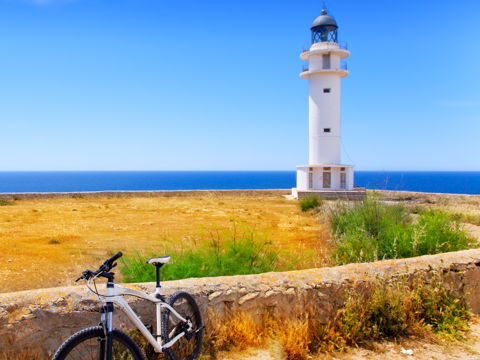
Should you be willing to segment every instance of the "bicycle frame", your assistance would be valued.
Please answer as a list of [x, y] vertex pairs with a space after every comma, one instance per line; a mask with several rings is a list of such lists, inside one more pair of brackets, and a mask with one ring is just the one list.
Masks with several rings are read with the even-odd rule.
[[[107, 282], [106, 296], [103, 296], [107, 305], [107, 312], [102, 314], [102, 323], [104, 323], [107, 331], [107, 339], [113, 328], [112, 324], [113, 316], [113, 304], [123, 309], [128, 318], [133, 322], [135, 326], [153, 347], [156, 352], [163, 352], [163, 349], [171, 347], [175, 343], [182, 337], [186, 335], [184, 331], [171, 340], [164, 344], [161, 335], [161, 316], [163, 308], [167, 308], [180, 321], [188, 323], [187, 319], [183, 318], [177, 311], [168, 304], [154, 296], [156, 292], [152, 294], [147, 294], [136, 290], [125, 288], [110, 282]], [[155, 304], [156, 310], [156, 339], [147, 328], [122, 296], [132, 296], [150, 301]], [[109, 347], [107, 343], [107, 349]]]

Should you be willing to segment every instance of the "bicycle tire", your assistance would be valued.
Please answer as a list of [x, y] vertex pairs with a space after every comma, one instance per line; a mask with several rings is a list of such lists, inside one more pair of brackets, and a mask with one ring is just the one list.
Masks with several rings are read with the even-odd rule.
[[[201, 348], [203, 329], [203, 324], [201, 314], [198, 306], [194, 299], [189, 293], [183, 292], [177, 292], [170, 297], [169, 304], [176, 311], [185, 318], [190, 319], [193, 324], [193, 328], [188, 337], [186, 336], [181, 337], [177, 342], [170, 347], [164, 350], [165, 354], [172, 360], [191, 360], [195, 359], [199, 356]], [[185, 330], [179, 320], [171, 312], [167, 307], [163, 313], [162, 324], [162, 336], [166, 344], [177, 335]]]
[[[99, 351], [99, 346], [100, 339], [105, 339], [104, 329], [100, 326], [96, 326], [83, 329], [69, 337], [59, 348], [51, 360], [96, 360], [101, 359]], [[142, 352], [133, 339], [123, 332], [117, 329], [113, 329], [112, 334], [113, 338], [112, 343], [112, 360], [145, 360]]]

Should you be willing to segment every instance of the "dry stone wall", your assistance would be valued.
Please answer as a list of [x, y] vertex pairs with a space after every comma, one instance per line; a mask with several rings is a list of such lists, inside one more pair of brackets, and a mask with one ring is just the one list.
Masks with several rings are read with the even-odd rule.
[[[391, 260], [365, 264], [354, 264], [337, 267], [254, 275], [194, 279], [166, 282], [163, 288], [167, 295], [179, 290], [184, 290], [193, 294], [200, 306], [203, 314], [213, 314], [217, 317], [225, 316], [240, 311], [248, 312], [255, 317], [267, 312], [279, 317], [300, 316], [308, 308], [314, 307], [320, 321], [327, 322], [341, 304], [342, 295], [346, 289], [354, 287], [358, 288], [375, 279], [387, 280], [402, 276], [411, 278], [440, 272], [444, 274], [445, 281], [466, 297], [468, 304], [473, 312], [480, 313], [480, 249], [397, 260]], [[46, 289], [0, 294], [0, 360], [2, 355], [7, 359], [20, 356], [24, 352], [23, 358], [33, 358], [33, 355], [48, 356], [70, 335], [84, 327], [96, 325], [99, 319], [95, 297], [84, 286]], [[152, 323], [154, 310], [149, 302], [132, 298], [130, 304], [146, 323]], [[153, 291], [154, 283], [127, 285], [143, 291]], [[116, 314], [116, 326], [124, 325], [129, 326], [126, 318], [119, 310]]]
[[14, 200], [31, 199], [46, 199], [69, 198], [78, 198], [125, 197], [186, 197], [193, 196], [216, 195], [238, 196], [287, 195], [291, 193], [291, 190], [287, 189], [267, 189], [263, 190], [253, 189], [248, 190], [166, 190], [144, 191], [92, 191], [72, 192], [58, 193], [60, 192], [28, 193], [0, 193], [0, 199]]

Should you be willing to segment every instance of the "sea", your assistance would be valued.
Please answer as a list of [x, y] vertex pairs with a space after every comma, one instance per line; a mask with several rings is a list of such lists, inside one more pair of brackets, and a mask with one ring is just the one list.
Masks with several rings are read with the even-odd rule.
[[[270, 189], [287, 189], [295, 186], [295, 171], [289, 171], [44, 171], [33, 172], [23, 171], [21, 172], [0, 172], [0, 193], [47, 192], [117, 191], [183, 190]], [[381, 190], [393, 190], [461, 194], [480, 194], [480, 172], [400, 171], [355, 171], [355, 186]]]

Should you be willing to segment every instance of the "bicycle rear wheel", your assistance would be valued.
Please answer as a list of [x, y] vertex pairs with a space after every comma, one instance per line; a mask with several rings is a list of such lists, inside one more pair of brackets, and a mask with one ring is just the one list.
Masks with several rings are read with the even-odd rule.
[[[102, 327], [98, 326], [84, 329], [74, 334], [62, 344], [51, 360], [107, 360], [105, 354], [105, 335]], [[145, 360], [143, 355], [137, 344], [126, 334], [115, 328], [112, 332], [113, 339], [112, 344], [112, 360]]]
[[169, 301], [169, 305], [183, 317], [191, 322], [192, 327], [189, 329], [186, 323], [178, 319], [168, 308], [163, 312], [162, 327], [162, 336], [166, 344], [184, 331], [187, 334], [180, 338], [170, 347], [163, 350], [171, 360], [191, 360], [196, 359], [199, 355], [201, 347], [203, 328], [203, 324], [199, 307], [191, 295], [185, 292], [177, 292], [170, 297]]

